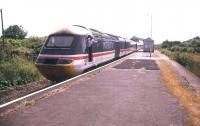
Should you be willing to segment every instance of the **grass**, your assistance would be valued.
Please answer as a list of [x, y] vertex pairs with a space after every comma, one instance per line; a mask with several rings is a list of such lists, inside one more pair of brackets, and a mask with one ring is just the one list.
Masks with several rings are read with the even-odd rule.
[[[6, 89], [17, 85], [21, 85], [25, 84], [39, 80], [42, 76], [41, 75], [34, 65], [34, 62], [38, 54], [44, 40], [44, 38], [34, 37], [29, 37], [31, 38], [21, 39], [23, 40], [15, 39], [5, 39], [5, 41], [4, 48], [1, 44], [0, 47], [0, 90], [4, 90]], [[1, 43], [1, 38], [0, 41]]]
[[176, 61], [182, 65], [195, 74], [200, 77], [200, 54], [189, 53], [185, 52], [172, 52], [166, 49], [160, 49], [161, 53], [162, 53], [168, 56], [172, 59]]
[[18, 59], [13, 59], [9, 62], [5, 61], [1, 61], [0, 64], [0, 89], [5, 89], [12, 86], [20, 85], [32, 82], [40, 79], [40, 74], [33, 64], [23, 59], [17, 58]]
[[162, 74], [164, 78], [165, 84], [168, 90], [173, 94], [178, 97], [180, 105], [186, 110], [187, 114], [187, 121], [193, 126], [200, 126], [200, 92], [195, 90], [188, 86], [183, 84], [183, 82], [177, 78], [175, 74], [169, 68], [166, 64], [165, 61], [159, 61], [159, 66]]

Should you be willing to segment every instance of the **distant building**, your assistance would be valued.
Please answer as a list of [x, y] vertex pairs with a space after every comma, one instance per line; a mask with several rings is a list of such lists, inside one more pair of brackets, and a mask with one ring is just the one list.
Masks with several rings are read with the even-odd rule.
[[144, 39], [143, 42], [143, 51], [146, 52], [154, 52], [154, 40], [150, 39], [152, 38], [146, 38], [148, 39]]

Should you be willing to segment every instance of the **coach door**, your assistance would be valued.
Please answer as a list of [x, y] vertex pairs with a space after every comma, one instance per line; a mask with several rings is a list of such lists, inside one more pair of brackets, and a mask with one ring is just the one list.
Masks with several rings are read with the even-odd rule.
[[93, 61], [93, 57], [92, 53], [93, 51], [92, 50], [92, 46], [93, 45], [89, 46], [88, 53], [88, 58], [89, 62], [92, 62]]
[[93, 61], [93, 53], [92, 55], [93, 51], [92, 42], [92, 37], [90, 36], [89, 35], [87, 40], [89, 41], [87, 41], [88, 49], [88, 61], [91, 62]]
[[119, 42], [115, 42], [115, 58], [119, 58], [120, 54], [120, 43]]

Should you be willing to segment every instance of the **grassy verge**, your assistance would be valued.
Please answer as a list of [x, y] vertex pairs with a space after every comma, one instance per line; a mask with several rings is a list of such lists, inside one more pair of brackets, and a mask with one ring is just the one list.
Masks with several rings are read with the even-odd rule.
[[178, 97], [180, 105], [183, 106], [187, 113], [187, 121], [193, 126], [200, 126], [200, 92], [197, 91], [192, 89], [192, 88], [185, 85], [184, 85], [182, 81], [178, 79], [174, 73], [169, 68], [166, 64], [165, 61], [159, 61], [159, 66], [162, 74], [164, 78], [165, 84], [168, 89], [173, 94]]
[[1, 61], [0, 64], [0, 88], [1, 90], [10, 87], [18, 85], [21, 85], [35, 81], [40, 79], [40, 75], [39, 71], [35, 68], [34, 64], [31, 63], [25, 60], [16, 58], [18, 59], [13, 59], [8, 62], [9, 61]]
[[[32, 37], [24, 39], [21, 40], [17, 39], [5, 39], [5, 44], [0, 46], [0, 90], [5, 90], [11, 87], [11, 88], [19, 85], [23, 85], [32, 82], [40, 80], [42, 77], [41, 75], [34, 65], [34, 62], [38, 54], [44, 40], [44, 38]], [[0, 41], [1, 43], [1, 38]]]
[[161, 53], [162, 53], [168, 56], [172, 59], [176, 61], [182, 65], [195, 74], [200, 77], [200, 55], [198, 54], [189, 53], [183, 52], [172, 52], [166, 49], [160, 49]]

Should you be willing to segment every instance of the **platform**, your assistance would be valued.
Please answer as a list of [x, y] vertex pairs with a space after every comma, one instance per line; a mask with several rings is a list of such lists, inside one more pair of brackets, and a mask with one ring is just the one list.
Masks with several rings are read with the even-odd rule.
[[138, 52], [132, 54], [115, 65], [104, 70], [92, 76], [84, 78], [78, 81], [77, 84], [73, 85], [68, 89], [62, 92], [57, 93], [47, 98], [41, 100], [25, 109], [21, 110], [0, 118], [0, 125], [3, 126], [186, 126], [185, 121], [185, 114], [178, 105], [177, 99], [168, 92], [164, 85], [163, 79], [156, 62], [156, 60], [161, 60], [155, 56], [150, 58], [148, 53]]

